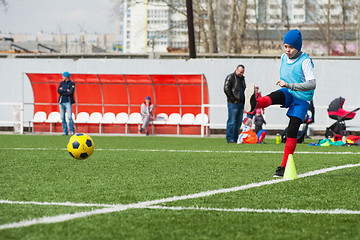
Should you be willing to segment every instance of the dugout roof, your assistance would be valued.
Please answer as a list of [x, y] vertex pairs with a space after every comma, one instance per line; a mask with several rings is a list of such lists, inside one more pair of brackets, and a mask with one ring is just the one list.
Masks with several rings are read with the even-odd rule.
[[[73, 112], [76, 114], [80, 112], [99, 112], [103, 114], [107, 112], [112, 112], [116, 114], [121, 112], [125, 112], [129, 114], [135, 112], [140, 112], [140, 105], [144, 100], [146, 96], [150, 96], [155, 107], [154, 114], [163, 113], [169, 114], [174, 113], [184, 114], [189, 113], [197, 114], [201, 112], [201, 104], [208, 104], [209, 100], [207, 82], [205, 76], [201, 74], [185, 75], [172, 75], [122, 74], [71, 74], [71, 78], [75, 83], [76, 87], [74, 97], [76, 102], [73, 107]], [[62, 73], [26, 73], [31, 83], [34, 96], [34, 112], [43, 111], [49, 114], [50, 112], [59, 111], [57, 89], [62, 77]], [[204, 111], [208, 114], [207, 107]]]

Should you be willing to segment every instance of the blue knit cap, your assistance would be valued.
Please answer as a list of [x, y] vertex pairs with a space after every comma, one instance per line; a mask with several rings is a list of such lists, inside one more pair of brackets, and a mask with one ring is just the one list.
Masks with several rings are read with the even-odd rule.
[[70, 73], [69, 72], [65, 72], [61, 75], [68, 78], [70, 77]]
[[146, 100], [150, 100], [151, 102], [151, 98], [148, 96], [144, 99]]
[[300, 31], [296, 29], [293, 29], [286, 33], [286, 35], [284, 37], [283, 43], [286, 44], [288, 44], [293, 47], [299, 51], [301, 50], [302, 46], [302, 36]]

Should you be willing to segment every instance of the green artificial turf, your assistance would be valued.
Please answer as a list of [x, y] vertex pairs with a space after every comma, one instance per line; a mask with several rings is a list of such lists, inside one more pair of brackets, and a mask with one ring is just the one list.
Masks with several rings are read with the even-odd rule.
[[[69, 137], [65, 136], [31, 135], [0, 135], [0, 200], [20, 201], [88, 203], [97, 204], [130, 204], [239, 186], [273, 180], [272, 176], [282, 159], [283, 144], [276, 145], [274, 139], [266, 139], [267, 144], [248, 145], [226, 144], [225, 139], [217, 138], [132, 137], [116, 136], [92, 136], [95, 147], [93, 155], [85, 160], [75, 160], [68, 154], [66, 147]], [[89, 216], [61, 222], [0, 230], [0, 239], [360, 239], [360, 214], [331, 214], [231, 212], [191, 209], [177, 210], [161, 209], [131, 208], [126, 210]], [[165, 202], [157, 206], [185, 208], [192, 207], [227, 209], [247, 208], [254, 209], [289, 209], [324, 210], [345, 209], [360, 212], [360, 167], [352, 167], [294, 180], [238, 191], [184, 200]], [[360, 147], [314, 147], [307, 144], [298, 144], [294, 157], [297, 174], [337, 166], [360, 163]], [[29, 204], [24, 205], [4, 203], [0, 205], [0, 225], [51, 216], [92, 211], [102, 207], [48, 206]], [[320, 152], [343, 153], [356, 153], [354, 154], [319, 154]]]

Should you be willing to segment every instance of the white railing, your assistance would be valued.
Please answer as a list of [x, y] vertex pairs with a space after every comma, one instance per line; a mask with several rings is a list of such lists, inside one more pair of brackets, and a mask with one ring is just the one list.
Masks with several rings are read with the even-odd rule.
[[[210, 121], [209, 123], [204, 123], [202, 120], [202, 129], [201, 136], [204, 136], [203, 129], [204, 126], [211, 128], [226, 129], [226, 125], [227, 115], [222, 117], [226, 119], [221, 122], [214, 122], [214, 117], [211, 113], [214, 113], [213, 108], [221, 108], [227, 112], [227, 104], [202, 104], [201, 109], [201, 113], [204, 114], [205, 112], [205, 108], [209, 108], [209, 117]], [[324, 130], [336, 121], [332, 119], [331, 120], [327, 113], [328, 106], [315, 106], [315, 123], [310, 125], [311, 129], [320, 130]], [[288, 123], [283, 123], [277, 124], [271, 123], [270, 119], [266, 121], [269, 123], [266, 126], [267, 129], [285, 129]], [[265, 111], [280, 111], [279, 105], [273, 105], [268, 107]], [[357, 121], [358, 123], [350, 125], [347, 124], [347, 127], [353, 128], [360, 131], [360, 121]], [[356, 106], [346, 106], [346, 110], [351, 111], [357, 108]], [[285, 108], [284, 111], [288, 111]], [[210, 108], [211, 112], [210, 114]]]
[[[227, 112], [227, 104], [201, 104], [201, 113], [205, 115], [205, 109], [209, 107], [209, 122], [204, 122], [204, 118], [202, 118], [201, 123], [201, 137], [204, 137], [204, 131], [205, 127], [215, 129], [226, 129], [226, 125], [227, 115], [221, 116], [222, 119], [215, 121], [215, 117], [210, 114], [217, 114], [222, 111], [215, 111], [214, 108], [222, 108], [222, 110]], [[13, 107], [13, 120], [9, 120], [9, 116], [6, 120], [0, 120], [0, 126], [6, 126], [13, 125], [15, 133], [23, 134], [24, 124], [24, 103], [18, 102], [4, 102], [0, 104], [0, 106], [4, 107], [8, 106]], [[331, 119], [327, 116], [327, 110], [328, 106], [315, 106], [315, 123], [310, 125], [311, 129], [318, 130], [324, 130], [336, 121]], [[271, 123], [270, 119], [268, 119], [268, 123], [266, 126], [267, 129], [283, 129], [287, 127], [287, 122], [278, 124]], [[349, 125], [347, 123], [347, 127], [353, 130], [360, 130], [360, 125], [358, 120], [354, 121], [356, 122]], [[265, 110], [267, 111], [271, 110], [271, 111], [275, 110], [279, 111], [279, 106], [271, 106]], [[353, 106], [346, 106], [346, 109], [351, 111], [357, 108]]]

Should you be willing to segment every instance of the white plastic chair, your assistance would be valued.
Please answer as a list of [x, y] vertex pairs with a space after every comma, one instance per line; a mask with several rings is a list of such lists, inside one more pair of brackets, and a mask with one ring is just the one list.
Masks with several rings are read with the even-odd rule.
[[195, 118], [194, 114], [190, 113], [187, 113], [183, 115], [180, 123], [182, 125], [192, 125], [194, 123], [195, 119]]
[[102, 133], [103, 125], [106, 124], [112, 124], [114, 122], [115, 118], [115, 114], [111, 112], [108, 112], [104, 114], [101, 120], [99, 125], [99, 129], [100, 133]]
[[156, 115], [156, 118], [153, 122], [153, 124], [158, 125], [162, 125], [166, 124], [166, 123], [168, 120], [168, 115], [165, 113], [160, 113]]
[[38, 111], [40, 112], [36, 112], [34, 115], [32, 122], [37, 123], [42, 123], [46, 121], [46, 113], [42, 111]]
[[61, 117], [59, 112], [51, 112], [48, 117], [47, 120], [44, 121], [47, 123], [56, 123], [61, 122]]
[[77, 117], [74, 122], [77, 123], [87, 123], [89, 119], [89, 113], [85, 112], [80, 112], [77, 116]]
[[208, 116], [207, 114], [203, 114], [203, 116], [201, 113], [197, 114], [195, 118], [194, 125], [200, 125], [201, 127], [202, 123], [203, 123], [205, 127], [205, 134], [207, 135], [209, 131], [208, 132], [209, 124], [208, 126], [209, 120]]
[[113, 123], [116, 124], [126, 124], [128, 121], [128, 114], [124, 112], [119, 113], [117, 114], [115, 119]]
[[135, 113], [131, 113], [129, 116], [128, 122], [127, 123], [129, 127], [129, 131], [130, 130], [130, 126], [129, 125], [133, 124], [137, 124], [138, 126], [138, 130], [140, 129], [140, 125], [142, 122], [142, 117], [140, 113], [134, 112]]
[[45, 122], [50, 124], [50, 132], [52, 132], [52, 126], [53, 124], [61, 122], [61, 120], [60, 113], [58, 112], [51, 112], [49, 115], [47, 120], [45, 120]]
[[140, 113], [134, 112], [135, 113], [131, 113], [129, 116], [128, 122], [126, 123], [131, 124], [138, 124], [142, 123], [142, 117]]
[[108, 112], [104, 114], [102, 119], [101, 122], [103, 124], [112, 124], [115, 120], [115, 114], [111, 112]]
[[99, 112], [95, 112], [91, 113], [89, 117], [88, 124], [99, 124], [99, 133], [101, 133], [102, 129], [101, 131], [101, 126], [102, 114]]
[[[33, 119], [30, 121], [29, 122], [29, 127], [30, 129], [30, 124], [33, 123], [44, 123], [46, 120], [46, 113], [42, 111], [38, 111], [40, 112], [36, 112], [34, 115]], [[34, 131], [34, 126], [32, 129], [33, 133]]]
[[181, 115], [177, 113], [174, 113], [170, 114], [170, 115], [167, 122], [165, 123], [168, 125], [176, 125], [177, 127], [177, 134], [179, 134], [180, 130], [179, 132], [180, 128], [179, 130], [179, 125], [181, 121]]
[[112, 122], [115, 124], [124, 124], [125, 126], [125, 133], [126, 135], [128, 131], [127, 126], [128, 118], [128, 114], [124, 112], [120, 112], [122, 113], [118, 113], [116, 116], [115, 120]]
[[89, 118], [88, 123], [100, 123], [102, 119], [102, 114], [99, 112], [94, 112], [90, 114]]
[[[203, 124], [201, 123], [203, 122], [205, 124], [209, 123], [209, 119], [207, 114], [203, 114], [203, 115], [201, 113], [200, 113], [196, 115], [195, 119], [194, 124], [199, 125]], [[203, 116], [203, 120], [202, 117], [202, 115]]]
[[174, 125], [178, 125], [181, 121], [181, 115], [177, 113], [174, 113], [170, 114], [170, 115], [167, 122], [165, 123], [167, 124]]

